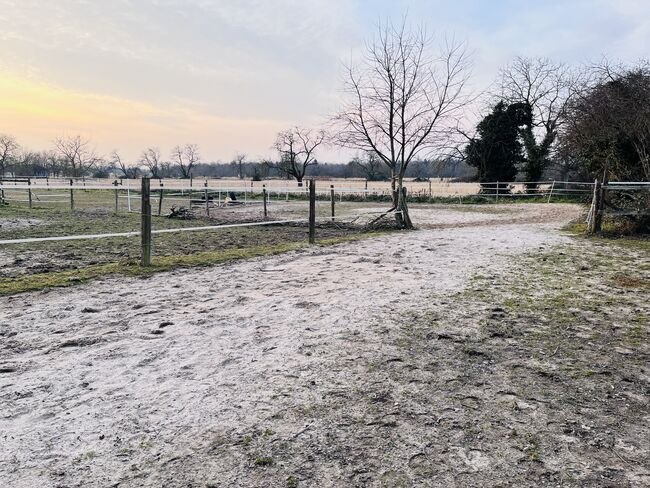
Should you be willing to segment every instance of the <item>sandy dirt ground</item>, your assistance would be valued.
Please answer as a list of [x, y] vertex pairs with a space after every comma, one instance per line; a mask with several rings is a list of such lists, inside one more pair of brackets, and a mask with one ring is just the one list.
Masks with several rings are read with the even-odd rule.
[[40, 225], [41, 221], [37, 219], [29, 219], [7, 218], [0, 218], [0, 230], [7, 231], [19, 229], [36, 225]]
[[[588, 474], [598, 470], [595, 459], [574, 455], [574, 478], [557, 478], [559, 454], [540, 462], [508, 442], [520, 426], [540, 420], [536, 402], [519, 398], [497, 378], [476, 380], [471, 370], [490, 368], [490, 359], [467, 353], [467, 362], [446, 363], [434, 343], [418, 342], [425, 349], [416, 355], [404, 327], [443, 311], [451, 321], [472, 320], [472, 310], [450, 309], [451, 297], [466, 290], [474, 274], [507, 273], [514, 255], [552, 250], [570, 240], [556, 229], [579, 214], [580, 208], [566, 205], [510, 205], [502, 211], [468, 212], [414, 208], [413, 216], [422, 229], [412, 232], [200, 269], [177, 270], [143, 279], [110, 278], [81, 286], [0, 298], [0, 485], [15, 487], [119, 487], [159, 486], [172, 487], [512, 486], [561, 486], [574, 479], [578, 486], [643, 486], [649, 471], [621, 462], [623, 474], [610, 485], [607, 477], [582, 485]], [[477, 429], [490, 413], [509, 411], [506, 423], [494, 428], [490, 444]]]

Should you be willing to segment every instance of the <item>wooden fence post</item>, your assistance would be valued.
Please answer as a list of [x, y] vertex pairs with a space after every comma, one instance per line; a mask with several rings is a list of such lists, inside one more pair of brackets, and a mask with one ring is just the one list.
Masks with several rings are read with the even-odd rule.
[[593, 234], [595, 231], [596, 219], [596, 215], [598, 211], [599, 182], [597, 178], [594, 183], [594, 188], [591, 206], [588, 217], [587, 226], [587, 234]]
[[209, 206], [208, 183], [206, 178], [204, 185], [205, 186], [204, 190], [205, 204], [206, 215], [209, 216]]
[[113, 184], [115, 187], [114, 194], [115, 192], [115, 213], [117, 214], [119, 210], [119, 199], [118, 201], [119, 196], [117, 187], [118, 183], [118, 182], [116, 179]]
[[335, 219], [335, 194], [334, 185], [330, 185], [330, 190], [331, 210], [331, 220], [334, 221]]
[[71, 210], [74, 210], [74, 203], [73, 184], [73, 179], [70, 179], [70, 206]]
[[32, 199], [31, 182], [31, 178], [29, 178], [27, 179], [28, 185], [28, 196], [29, 208], [32, 209], [33, 204]]
[[550, 189], [548, 198], [547, 203], [550, 203], [551, 199], [554, 189], [555, 183], [555, 179], [552, 184]]
[[316, 207], [316, 188], [314, 179], [310, 179], [309, 182], [309, 243], [314, 245], [315, 241], [315, 219]]
[[151, 215], [150, 192], [150, 178], [143, 177], [141, 184], [141, 250], [141, 266], [150, 266], [151, 262], [151, 240], [152, 236], [151, 231]]
[[497, 180], [496, 185], [496, 190], [495, 203], [498, 203], [499, 195], [499, 183]]
[[594, 211], [594, 219], [593, 232], [597, 233], [601, 232], [602, 228], [602, 224], [604, 213], [604, 182], [598, 182], [595, 189], [596, 193], [596, 205]]
[[158, 210], [157, 215], [160, 216], [162, 211], [162, 207], [164, 190], [162, 181], [159, 181], [160, 186], [159, 193]]
[[268, 214], [267, 213], [267, 192], [266, 187], [267, 186], [263, 185], [262, 193], [263, 199], [263, 210], [264, 218], [266, 218]]

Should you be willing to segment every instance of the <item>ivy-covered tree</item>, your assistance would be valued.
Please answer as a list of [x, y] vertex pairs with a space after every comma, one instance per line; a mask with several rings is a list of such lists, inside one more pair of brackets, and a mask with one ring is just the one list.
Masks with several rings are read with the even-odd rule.
[[508, 105], [502, 101], [496, 104], [490, 113], [478, 124], [476, 137], [471, 138], [465, 149], [466, 163], [478, 169], [478, 181], [482, 183], [495, 182], [509, 182], [514, 181], [518, 171], [517, 167], [525, 161], [521, 135], [521, 129], [529, 122], [531, 115], [530, 106], [524, 103], [515, 103]]
[[500, 75], [500, 92], [499, 99], [509, 104], [523, 103], [530, 107], [530, 117], [522, 127], [521, 138], [526, 155], [525, 161], [521, 169], [527, 182], [527, 188], [534, 192], [551, 160], [551, 154], [560, 127], [565, 123], [568, 104], [578, 95], [576, 88], [579, 84], [579, 75], [567, 65], [542, 58], [534, 59], [517, 57], [509, 66], [502, 69]]

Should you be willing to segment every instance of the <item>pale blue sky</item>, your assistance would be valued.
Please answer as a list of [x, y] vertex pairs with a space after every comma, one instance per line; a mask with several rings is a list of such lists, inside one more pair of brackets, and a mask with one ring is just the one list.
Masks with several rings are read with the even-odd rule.
[[[69, 101], [71, 111], [91, 112], [86, 106], [93, 103], [93, 117], [76, 114], [41, 115], [32, 107], [28, 114], [0, 102], [0, 132], [10, 132], [30, 146], [47, 147], [53, 138], [63, 132], [81, 132], [93, 138], [101, 152], [120, 147], [132, 159], [146, 145], [159, 145], [164, 152], [178, 142], [195, 142], [201, 145], [204, 159], [229, 159], [238, 149], [254, 156], [268, 154], [275, 132], [293, 124], [316, 125], [337, 109], [342, 62], [358, 53], [380, 19], [398, 19], [407, 12], [411, 22], [425, 24], [429, 31], [465, 39], [474, 54], [474, 88], [487, 89], [500, 67], [515, 56], [541, 56], [572, 63], [598, 61], [602, 56], [630, 62], [650, 54], [650, 0], [556, 0], [531, 2], [519, 0], [391, 1], [311, 0], [0, 0], [0, 74], [7, 79], [0, 97], [29, 97], [35, 86], [20, 92], [15, 83], [33, 84], [56, 92], [57, 108]], [[344, 157], [336, 151], [327, 152], [326, 160]], [[45, 91], [39, 91], [38, 99], [49, 103]]]

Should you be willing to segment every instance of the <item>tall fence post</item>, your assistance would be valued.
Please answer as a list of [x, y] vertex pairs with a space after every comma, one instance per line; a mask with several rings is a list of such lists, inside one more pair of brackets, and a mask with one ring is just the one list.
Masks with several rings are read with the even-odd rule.
[[266, 218], [268, 214], [267, 211], [267, 192], [266, 187], [267, 186], [263, 185], [262, 193], [263, 199], [263, 210], [264, 218]]
[[335, 194], [334, 185], [330, 185], [330, 191], [331, 211], [331, 220], [334, 221], [335, 219]]
[[115, 201], [115, 213], [117, 214], [119, 210], [119, 197], [117, 185], [118, 185], [118, 180], [116, 179], [113, 183], [113, 184], [115, 188], [114, 193], [115, 193], [114, 197]]
[[605, 181], [597, 183], [596, 187], [596, 206], [594, 216], [594, 225], [593, 227], [594, 233], [599, 233], [602, 229], [602, 223], [604, 215], [604, 202], [605, 188], [604, 190]]
[[497, 180], [496, 185], [496, 190], [495, 203], [498, 203], [499, 195], [499, 183]]
[[31, 178], [28, 178], [27, 183], [28, 181], [28, 194], [29, 208], [32, 209], [33, 204], [32, 199], [31, 182]]
[[163, 199], [164, 193], [164, 185], [161, 180], [159, 183], [160, 186], [159, 193], [158, 208], [157, 215], [161, 217]]
[[316, 200], [316, 187], [314, 179], [310, 179], [309, 182], [309, 243], [314, 245], [315, 241], [315, 234]]
[[71, 210], [74, 210], [74, 202], [73, 183], [73, 179], [70, 179], [70, 206]]
[[150, 192], [150, 178], [144, 177], [143, 176], [141, 184], [141, 266], [150, 266], [151, 262], [151, 242], [152, 238], [151, 229], [151, 215]]
[[206, 178], [204, 185], [205, 186], [204, 190], [205, 204], [206, 215], [209, 216], [209, 203], [208, 186], [208, 182]]
[[587, 233], [592, 235], [595, 231], [596, 225], [596, 216], [598, 212], [598, 198], [600, 190], [599, 189], [599, 182], [597, 178], [594, 183], [594, 189], [592, 198], [592, 202], [589, 213], [588, 217], [587, 226]]
[[553, 193], [555, 184], [555, 179], [552, 184], [550, 189], [548, 198], [547, 203], [549, 203], [551, 202], [551, 198]]

